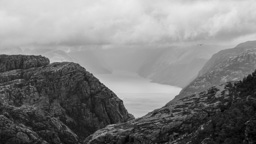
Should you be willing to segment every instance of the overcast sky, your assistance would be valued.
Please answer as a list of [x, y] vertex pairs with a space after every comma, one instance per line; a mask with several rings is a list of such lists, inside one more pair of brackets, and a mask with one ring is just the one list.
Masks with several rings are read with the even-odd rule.
[[42, 44], [82, 45], [100, 45], [104, 46], [119, 45], [167, 45], [175, 43], [198, 42], [229, 43], [256, 39], [256, 0], [0, 0], [0, 45], [24, 45], [33, 43]]

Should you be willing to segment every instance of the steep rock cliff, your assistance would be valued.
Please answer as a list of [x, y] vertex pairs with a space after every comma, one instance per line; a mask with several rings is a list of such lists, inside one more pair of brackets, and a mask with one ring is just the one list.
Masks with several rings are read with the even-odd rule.
[[3, 144], [35, 143], [46, 144], [65, 144], [70, 143], [74, 144], [79, 143], [86, 137], [98, 129], [102, 128], [109, 124], [125, 122], [133, 117], [125, 109], [122, 101], [110, 90], [91, 74], [78, 64], [66, 62], [49, 64], [49, 60], [41, 56], [33, 56], [15, 55], [11, 56], [5, 55], [0, 55], [0, 65], [1, 69], [0, 78], [0, 139]]

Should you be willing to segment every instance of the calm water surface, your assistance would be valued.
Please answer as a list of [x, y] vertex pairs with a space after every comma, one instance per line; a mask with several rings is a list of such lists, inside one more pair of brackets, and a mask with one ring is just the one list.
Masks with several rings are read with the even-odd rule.
[[159, 84], [155, 83], [151, 83], [150, 80], [141, 77], [134, 73], [125, 72], [121, 71], [117, 71], [112, 74], [96, 75], [97, 78], [114, 92], [116, 93], [119, 98], [123, 100], [125, 107], [128, 109], [129, 113], [133, 114], [136, 117], [140, 117], [155, 109], [159, 108], [163, 106], [168, 102], [171, 100], [180, 92], [181, 88], [172, 86]]

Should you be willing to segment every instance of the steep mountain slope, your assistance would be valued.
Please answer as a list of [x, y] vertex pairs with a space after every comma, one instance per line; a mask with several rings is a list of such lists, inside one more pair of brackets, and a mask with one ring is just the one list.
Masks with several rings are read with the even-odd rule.
[[242, 144], [240, 143], [249, 144], [256, 143], [256, 130], [255, 126], [256, 122], [256, 71], [253, 74], [241, 81], [235, 82], [230, 82], [217, 86], [212, 87], [207, 90], [197, 94], [189, 95], [184, 98], [178, 100], [174, 103], [154, 111], [143, 117], [120, 124], [110, 125], [97, 131], [86, 139], [84, 143], [87, 144], [102, 144], [106, 143], [111, 144], [131, 144], [129, 143], [138, 144], [165, 144], [169, 143], [182, 144], [188, 143], [193, 144], [219, 144], [223, 143], [228, 144]]
[[77, 64], [69, 62], [55, 63], [49, 64], [49, 59], [41, 56], [5, 55], [0, 55], [0, 138], [0, 142], [4, 144], [30, 144], [34, 143], [41, 144], [78, 144], [86, 137], [98, 129], [104, 127], [109, 124], [124, 122], [132, 118], [125, 108], [122, 101], [111, 91], [101, 83], [91, 73], [87, 72], [84, 68]]
[[231, 57], [237, 56], [246, 51], [246, 50], [255, 49], [256, 47], [256, 41], [248, 41], [237, 45], [235, 48], [223, 50], [213, 55], [211, 58], [204, 66], [200, 71], [198, 76], [201, 76], [206, 73], [213, 70], [217, 67], [218, 67], [218, 64], [220, 64], [225, 61]]
[[217, 85], [219, 85], [228, 81], [234, 81], [243, 79], [244, 77], [253, 72], [256, 68], [256, 41], [249, 41], [251, 42], [247, 42], [240, 44], [234, 48], [221, 51], [214, 55], [212, 57], [205, 65], [199, 73], [198, 77], [182, 90], [179, 95], [174, 98], [178, 99], [190, 94], [191, 94], [205, 90], [212, 86]]
[[157, 83], [167, 84], [182, 87], [184, 87], [190, 83], [197, 75], [199, 71], [211, 56], [213, 54], [223, 48], [218, 46], [208, 45], [195, 45], [193, 46], [183, 46], [164, 49], [164, 51], [159, 55], [153, 59], [145, 62], [139, 70], [138, 72], [141, 76], [146, 77]]

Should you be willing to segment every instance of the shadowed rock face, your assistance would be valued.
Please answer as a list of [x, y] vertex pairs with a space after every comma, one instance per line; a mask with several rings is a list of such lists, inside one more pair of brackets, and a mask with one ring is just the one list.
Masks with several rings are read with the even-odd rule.
[[98, 129], [102, 128], [109, 124], [124, 122], [133, 118], [127, 111], [124, 106], [122, 101], [111, 91], [101, 83], [93, 75], [77, 64], [68, 62], [60, 63], [54, 63], [50, 64], [47, 58], [40, 56], [13, 56], [1, 55], [0, 58], [1, 71], [0, 76], [0, 137], [1, 143], [15, 144], [24, 143], [28, 144], [32, 143], [45, 144], [73, 144], [80, 143], [86, 137]]

